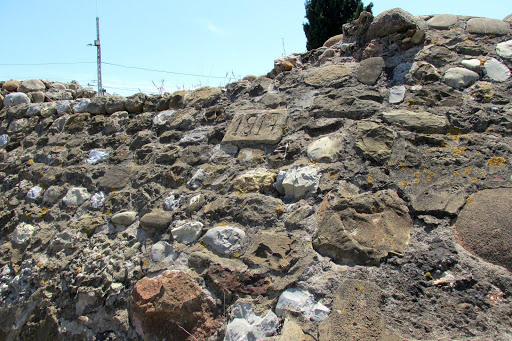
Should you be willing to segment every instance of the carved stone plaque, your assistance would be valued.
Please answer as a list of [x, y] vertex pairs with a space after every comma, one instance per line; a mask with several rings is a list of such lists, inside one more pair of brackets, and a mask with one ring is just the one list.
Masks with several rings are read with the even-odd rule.
[[265, 144], [277, 144], [282, 138], [288, 112], [285, 110], [252, 110], [235, 114], [227, 130], [222, 142], [227, 143], [243, 143], [256, 144], [260, 143]]

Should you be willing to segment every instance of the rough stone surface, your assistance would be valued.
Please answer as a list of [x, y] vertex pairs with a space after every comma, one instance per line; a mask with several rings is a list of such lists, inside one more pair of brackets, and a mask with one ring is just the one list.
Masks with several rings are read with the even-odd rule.
[[2, 85], [2, 89], [12, 92], [17, 91], [20, 81], [14, 80], [8, 80], [10, 81], [5, 81]]
[[490, 34], [501, 35], [510, 34], [511, 30], [510, 24], [501, 20], [494, 19], [488, 18], [470, 18], [467, 23], [467, 28], [468, 32], [475, 34]]
[[496, 44], [496, 51], [500, 57], [508, 59], [512, 59], [512, 40], [509, 40], [504, 42]]
[[180, 271], [167, 271], [155, 278], [145, 277], [136, 283], [132, 294], [130, 316], [138, 334], [145, 339], [153, 335], [160, 339], [187, 340], [204, 340], [214, 334], [223, 321], [213, 302], [207, 298], [198, 285], [187, 275]]
[[91, 197], [86, 188], [80, 187], [75, 187], [69, 189], [63, 199], [62, 199], [64, 204], [69, 207], [76, 207], [81, 205], [87, 200]]
[[496, 189], [489, 189], [477, 192], [470, 197], [460, 214], [455, 224], [457, 234], [463, 247], [487, 261], [507, 268], [512, 272], [512, 253], [509, 246], [511, 241], [511, 227], [509, 218], [510, 210], [509, 201], [506, 199], [511, 197], [512, 191], [510, 188], [500, 188]]
[[457, 17], [456, 15], [448, 14], [438, 14], [440, 15], [436, 15], [430, 19], [426, 22], [429, 27], [436, 29], [446, 30], [453, 26], [457, 23]]
[[446, 117], [436, 115], [426, 112], [416, 112], [405, 110], [396, 110], [394, 111], [382, 113], [383, 120], [390, 124], [400, 126], [406, 129], [415, 130], [426, 133], [440, 132], [444, 132], [448, 126], [448, 122]]
[[390, 90], [389, 98], [388, 100], [390, 104], [396, 104], [400, 103], [404, 100], [405, 96], [406, 89], [404, 85], [396, 85], [398, 86], [393, 86]]
[[30, 99], [29, 98], [26, 94], [22, 93], [13, 93], [6, 95], [3, 100], [4, 107], [8, 107], [23, 104], [30, 103]]
[[24, 223], [20, 223], [16, 228], [13, 233], [11, 238], [12, 242], [18, 245], [26, 244], [29, 241], [32, 236], [36, 231], [36, 227], [32, 225]]
[[212, 104], [218, 99], [221, 94], [221, 89], [212, 87], [202, 87], [190, 93], [186, 100], [188, 105], [193, 106], [207, 106]]
[[391, 156], [393, 141], [394, 140], [393, 131], [387, 127], [370, 121], [362, 121], [357, 123], [356, 130], [357, 137], [355, 147], [364, 155], [371, 160], [381, 163], [386, 160]]
[[172, 235], [175, 240], [181, 243], [190, 244], [194, 243], [198, 239], [204, 225], [200, 222], [187, 222], [180, 224], [176, 227], [171, 230]]
[[281, 182], [281, 185], [284, 190], [285, 196], [296, 199], [299, 199], [310, 193], [316, 192], [318, 186], [319, 180], [318, 172], [317, 167], [312, 166], [299, 167], [295, 166], [287, 170]]
[[362, 61], [357, 72], [357, 78], [361, 83], [369, 85], [374, 85], [377, 81], [381, 74], [383, 70], [385, 65], [385, 60], [381, 57], [372, 57], [374, 58], [369, 58]]
[[[378, 192], [374, 194], [361, 194], [349, 200], [338, 198], [334, 193], [327, 195], [320, 208], [317, 216], [318, 222], [318, 227], [313, 240], [313, 246], [318, 252], [338, 262], [349, 263], [378, 265], [381, 259], [391, 253], [400, 253], [404, 252], [409, 240], [412, 221], [405, 203], [398, 196], [395, 192], [389, 190]], [[336, 207], [347, 207], [340, 210]]]

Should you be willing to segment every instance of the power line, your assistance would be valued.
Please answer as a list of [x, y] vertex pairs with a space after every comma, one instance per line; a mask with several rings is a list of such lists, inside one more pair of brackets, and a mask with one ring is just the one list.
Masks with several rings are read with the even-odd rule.
[[224, 79], [229, 78], [226, 76], [208, 76], [199, 74], [183, 73], [171, 71], [161, 70], [151, 69], [139, 67], [132, 66], [128, 66], [119, 64], [104, 62], [102, 62], [102, 64], [120, 67], [124, 68], [135, 69], [139, 70], [156, 72], [163, 73], [174, 74], [176, 75], [191, 76], [209, 78]]
[[97, 62], [53, 62], [51, 63], [14, 63], [10, 64], [6, 63], [1, 63], [0, 66], [36, 66], [55, 65], [67, 65], [86, 64], [93, 64]]

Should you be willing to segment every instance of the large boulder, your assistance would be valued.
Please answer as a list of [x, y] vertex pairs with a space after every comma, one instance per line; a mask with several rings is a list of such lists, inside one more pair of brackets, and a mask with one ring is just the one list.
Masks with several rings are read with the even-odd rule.
[[512, 188], [499, 188], [480, 191], [469, 197], [466, 204], [460, 213], [455, 224], [457, 235], [463, 247], [487, 261], [496, 264], [500, 265], [512, 272], [512, 250], [510, 246], [512, 242], [512, 224], [510, 218], [512, 211], [510, 204], [510, 198], [512, 198]]
[[364, 265], [378, 265], [382, 258], [390, 254], [400, 254], [404, 252], [409, 241], [412, 220], [405, 202], [393, 190], [386, 190], [373, 193], [365, 193], [349, 198], [339, 193], [332, 192], [326, 195], [317, 213], [318, 227], [313, 238], [313, 246], [316, 251], [325, 256], [332, 258], [335, 262]]
[[370, 25], [367, 32], [367, 36], [369, 40], [376, 38], [384, 37], [392, 34], [398, 32], [403, 32], [417, 27], [416, 20], [414, 16], [410, 13], [403, 10], [399, 8], [395, 8], [383, 12], [376, 16], [373, 21]]
[[18, 89], [19, 92], [27, 93], [32, 92], [39, 91], [43, 91], [47, 90], [45, 85], [41, 80], [37, 79], [27, 79], [29, 80], [22, 81], [19, 86]]
[[125, 97], [118, 95], [113, 95], [115, 96], [110, 96], [106, 98], [105, 107], [106, 113], [109, 114], [113, 114], [113, 113], [126, 110], [126, 106], [125, 105], [127, 100]]
[[145, 340], [157, 338], [161, 340], [205, 340], [217, 332], [222, 324], [222, 317], [213, 303], [193, 280], [190, 276], [181, 271], [166, 271], [162, 274], [152, 278], [144, 277], [135, 284], [131, 298], [130, 313], [131, 320], [138, 334]]
[[142, 112], [144, 103], [146, 101], [147, 95], [143, 93], [138, 93], [127, 98], [126, 102], [125, 103], [126, 110], [130, 113], [138, 113]]

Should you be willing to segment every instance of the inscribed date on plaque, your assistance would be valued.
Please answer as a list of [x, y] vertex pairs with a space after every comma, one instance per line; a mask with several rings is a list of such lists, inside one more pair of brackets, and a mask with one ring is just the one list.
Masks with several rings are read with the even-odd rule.
[[229, 126], [223, 139], [223, 143], [250, 143], [277, 144], [282, 138], [287, 116], [287, 111], [283, 110], [269, 110], [265, 111], [252, 111], [235, 114]]

